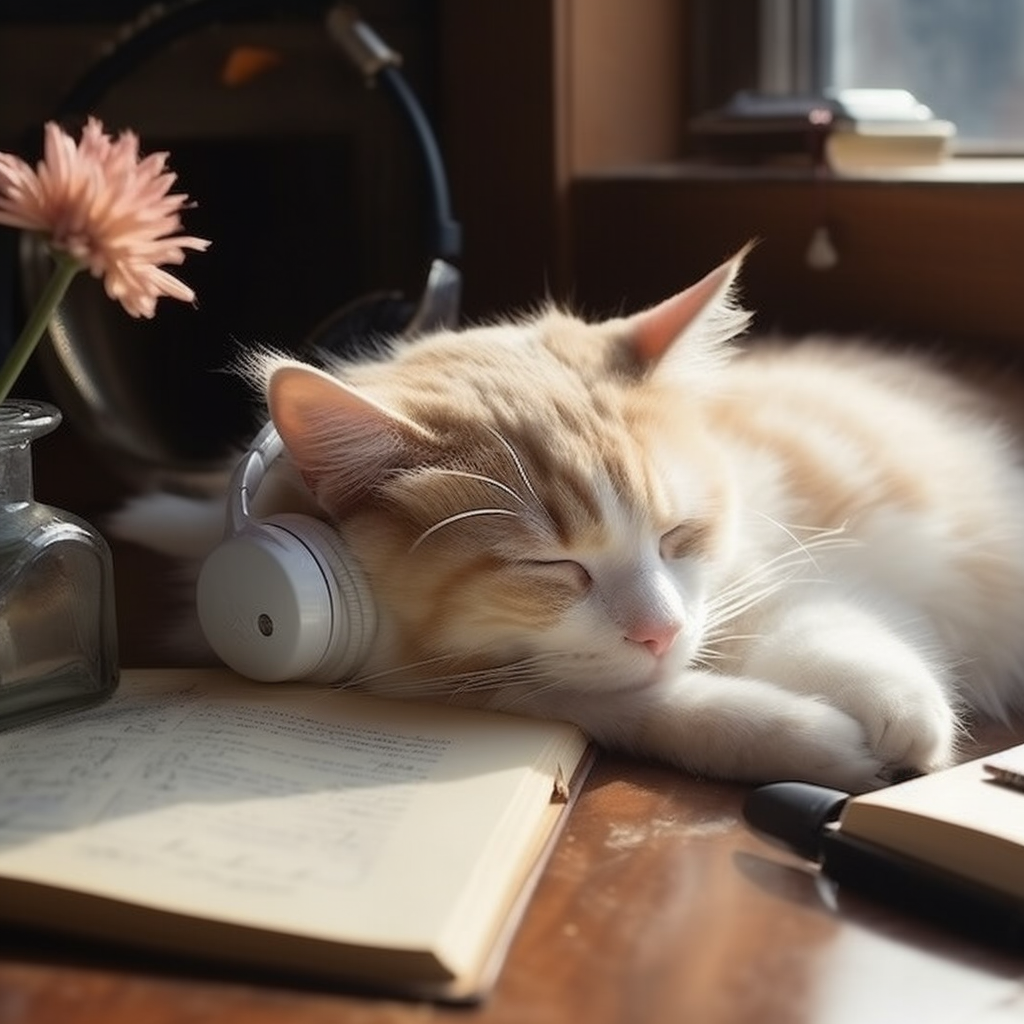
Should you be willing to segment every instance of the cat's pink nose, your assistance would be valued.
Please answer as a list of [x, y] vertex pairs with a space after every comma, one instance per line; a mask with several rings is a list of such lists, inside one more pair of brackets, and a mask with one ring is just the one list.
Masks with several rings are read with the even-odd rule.
[[660, 657], [670, 649], [681, 630], [681, 623], [673, 619], [654, 622], [637, 623], [626, 635], [626, 639], [644, 646], [656, 657]]

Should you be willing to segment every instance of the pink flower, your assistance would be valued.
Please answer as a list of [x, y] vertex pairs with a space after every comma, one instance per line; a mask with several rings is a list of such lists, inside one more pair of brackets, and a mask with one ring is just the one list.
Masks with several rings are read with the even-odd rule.
[[175, 233], [181, 229], [180, 212], [189, 199], [185, 194], [168, 194], [177, 176], [165, 169], [167, 153], [155, 153], [140, 159], [138, 136], [127, 130], [114, 139], [106, 134], [99, 119], [89, 118], [78, 144], [52, 121], [45, 126], [44, 156], [35, 170], [15, 155], [0, 153], [0, 224], [42, 232], [53, 250], [66, 253], [104, 283], [106, 293], [134, 317], [153, 317], [157, 299], [166, 296], [190, 302], [195, 298], [193, 290], [160, 267], [166, 264], [182, 264], [186, 249], [204, 251], [210, 243], [203, 239]]

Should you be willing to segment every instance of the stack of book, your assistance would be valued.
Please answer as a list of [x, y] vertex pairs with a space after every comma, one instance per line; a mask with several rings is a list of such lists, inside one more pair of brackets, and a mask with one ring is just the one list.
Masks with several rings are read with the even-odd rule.
[[707, 153], [751, 162], [766, 161], [787, 163], [820, 161], [837, 175], [869, 174], [880, 170], [940, 164], [950, 156], [957, 132], [954, 123], [935, 117], [932, 111], [904, 89], [847, 89], [817, 97], [775, 96], [754, 92], [739, 92], [725, 107], [695, 120], [691, 128]]

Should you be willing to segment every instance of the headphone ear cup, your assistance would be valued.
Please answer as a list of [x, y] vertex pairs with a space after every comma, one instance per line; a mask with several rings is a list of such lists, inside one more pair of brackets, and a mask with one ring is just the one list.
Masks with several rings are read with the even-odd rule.
[[251, 678], [264, 681], [304, 680], [337, 683], [351, 673], [366, 656], [376, 630], [376, 618], [366, 582], [354, 566], [338, 535], [326, 524], [307, 516], [287, 514], [252, 523], [220, 544], [208, 557], [201, 570], [196, 592], [197, 610], [202, 630], [215, 653], [230, 667]]
[[311, 516], [294, 513], [279, 513], [266, 520], [288, 531], [312, 553], [325, 577], [330, 582], [333, 605], [332, 637], [320, 668], [310, 678], [319, 681], [336, 682], [349, 678], [368, 656], [377, 632], [378, 622], [376, 607], [371, 590], [358, 562], [335, 528], [325, 522]]

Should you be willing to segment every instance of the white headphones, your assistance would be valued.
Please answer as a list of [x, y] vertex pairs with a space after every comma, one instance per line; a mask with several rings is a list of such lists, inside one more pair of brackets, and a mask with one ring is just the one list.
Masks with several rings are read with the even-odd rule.
[[229, 489], [225, 540], [206, 558], [197, 585], [197, 610], [202, 630], [215, 653], [231, 668], [255, 680], [337, 682], [351, 676], [368, 656], [378, 626], [375, 608], [367, 582], [336, 532], [325, 522], [300, 513], [279, 513], [260, 520], [250, 513], [251, 503], [272, 462], [285, 447], [271, 422], [258, 434], [233, 474]]

